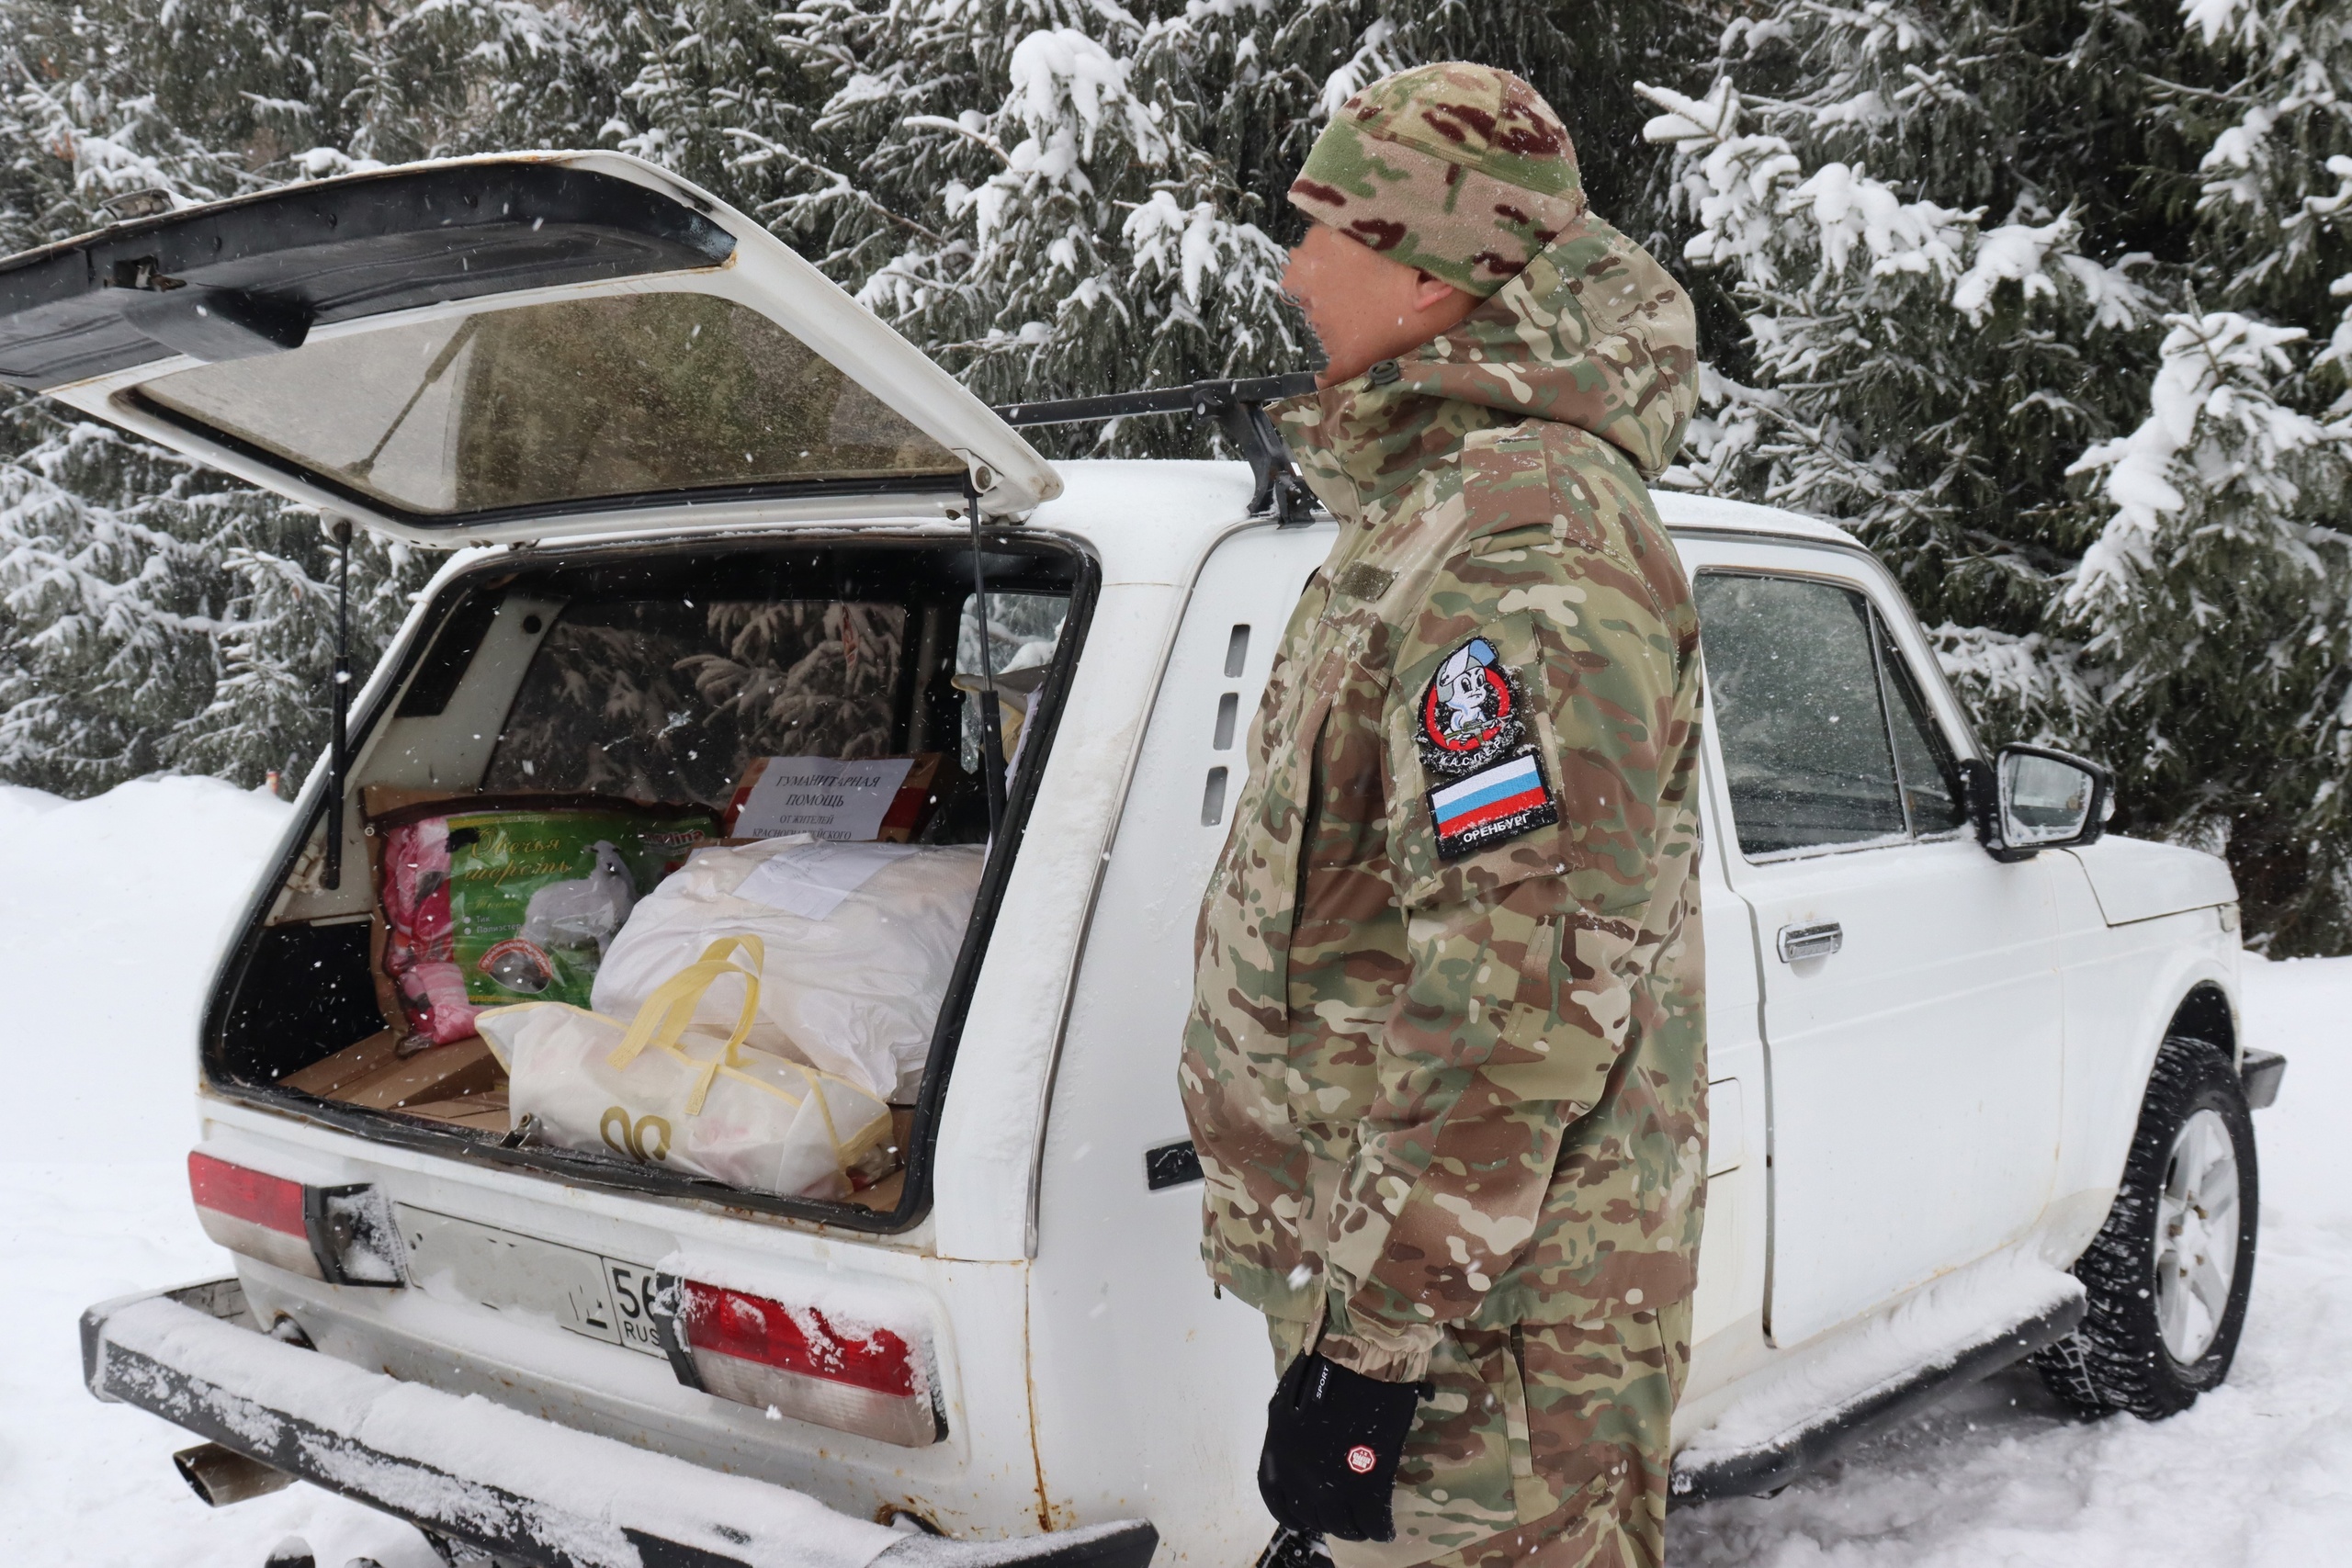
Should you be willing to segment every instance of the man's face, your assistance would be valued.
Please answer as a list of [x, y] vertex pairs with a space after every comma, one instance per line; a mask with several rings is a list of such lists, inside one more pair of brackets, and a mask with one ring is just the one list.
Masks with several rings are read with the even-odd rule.
[[1479, 302], [1477, 299], [1420, 271], [1393, 260], [1325, 225], [1316, 222], [1291, 254], [1283, 286], [1302, 309], [1329, 363], [1317, 379], [1326, 387], [1358, 377], [1373, 365], [1415, 348], [1461, 321]]

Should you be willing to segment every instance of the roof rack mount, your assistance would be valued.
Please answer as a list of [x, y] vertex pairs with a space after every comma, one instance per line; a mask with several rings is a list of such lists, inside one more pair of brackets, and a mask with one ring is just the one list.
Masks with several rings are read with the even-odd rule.
[[1277, 376], [1203, 381], [1185, 386], [1092, 397], [1007, 405], [994, 410], [1006, 423], [1017, 427], [1094, 422], [1147, 415], [1188, 414], [1199, 421], [1213, 423], [1250, 465], [1255, 482], [1248, 511], [1253, 515], [1271, 513], [1279, 525], [1301, 525], [1310, 519], [1314, 500], [1264, 410], [1264, 403], [1312, 392], [1317, 384], [1313, 371]]

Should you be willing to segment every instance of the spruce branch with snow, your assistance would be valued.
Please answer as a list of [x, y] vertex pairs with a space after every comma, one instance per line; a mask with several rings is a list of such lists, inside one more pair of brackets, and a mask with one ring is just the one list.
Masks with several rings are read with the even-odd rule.
[[[2339, 520], [2352, 390], [2352, 26], [2337, 0], [1769, 0], [1729, 7], [1647, 0], [1572, 10], [1498, 0], [797, 0], [791, 7], [708, 0], [651, 9], [614, 0], [398, 0], [309, 9], [277, 0], [0, 0], [0, 244], [13, 251], [94, 226], [107, 197], [151, 186], [189, 202], [425, 155], [538, 145], [610, 145], [663, 163], [752, 213], [994, 401], [1296, 368], [1312, 352], [1277, 283], [1296, 224], [1283, 192], [1318, 126], [1349, 93], [1383, 72], [1439, 58], [1487, 58], [1525, 74], [1570, 120], [1594, 208], [1679, 265], [1707, 323], [1702, 412], [1674, 481], [1791, 506], [1851, 525], [1901, 576], [1987, 739], [2037, 738], [2099, 754], [2123, 774], [2121, 830], [2206, 842], [2231, 856], [2255, 939], [2283, 953], [2352, 944], [2344, 683], [2352, 603]], [[323, 736], [322, 554], [316, 518], [21, 400], [0, 415], [0, 774], [82, 791], [154, 767], [217, 768], [249, 778]], [[1204, 455], [1216, 436], [1175, 421], [1048, 434], [1052, 452]], [[354, 558], [374, 636], [422, 567], [368, 547]]]
[[2121, 774], [2120, 829], [2200, 843], [2231, 858], [2256, 942], [2278, 953], [2340, 951], [2352, 936], [2342, 787], [2352, 755], [2344, 729], [2352, 571], [2337, 525], [2346, 491], [2347, 205], [2352, 199], [2347, 25], [2336, 7], [2297, 0], [2027, 0], [1927, 6], [1782, 0], [1728, 27], [1707, 94], [1648, 88], [1650, 141], [1672, 149], [1672, 200], [1693, 225], [1685, 261], [1737, 302], [1743, 331], [1710, 345], [1704, 408], [1679, 482], [1771, 501], [1846, 522], [1895, 570], [1932, 626], [1943, 663], [1991, 739], [2041, 739], [2101, 756]]

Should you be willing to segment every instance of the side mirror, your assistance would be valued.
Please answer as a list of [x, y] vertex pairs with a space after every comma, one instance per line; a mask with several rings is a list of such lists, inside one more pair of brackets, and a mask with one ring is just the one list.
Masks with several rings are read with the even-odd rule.
[[1973, 758], [1962, 762], [1970, 807], [1981, 843], [1997, 862], [2027, 860], [2041, 849], [2082, 845], [2097, 841], [2113, 808], [2112, 777], [2106, 769], [2083, 758], [2052, 749], [2025, 745], [2005, 746], [1992, 764]]

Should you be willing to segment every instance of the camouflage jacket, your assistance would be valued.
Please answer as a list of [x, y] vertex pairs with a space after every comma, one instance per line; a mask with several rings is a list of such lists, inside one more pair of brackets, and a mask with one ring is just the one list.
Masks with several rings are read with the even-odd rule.
[[1204, 1256], [1215, 1280], [1334, 1359], [1376, 1378], [1418, 1378], [1442, 1328], [1579, 1320], [1687, 1299], [1693, 1279], [1703, 1170], [1705, 1063], [1697, 888], [1698, 626], [1689, 585], [1643, 484], [1677, 449], [1694, 399], [1694, 324], [1688, 298], [1642, 249], [1597, 220], [1552, 245], [1453, 331], [1351, 381], [1277, 408], [1286, 437], [1342, 531], [1293, 615], [1248, 739], [1250, 775], [1198, 922], [1196, 997], [1179, 1082], [1206, 1179]]

